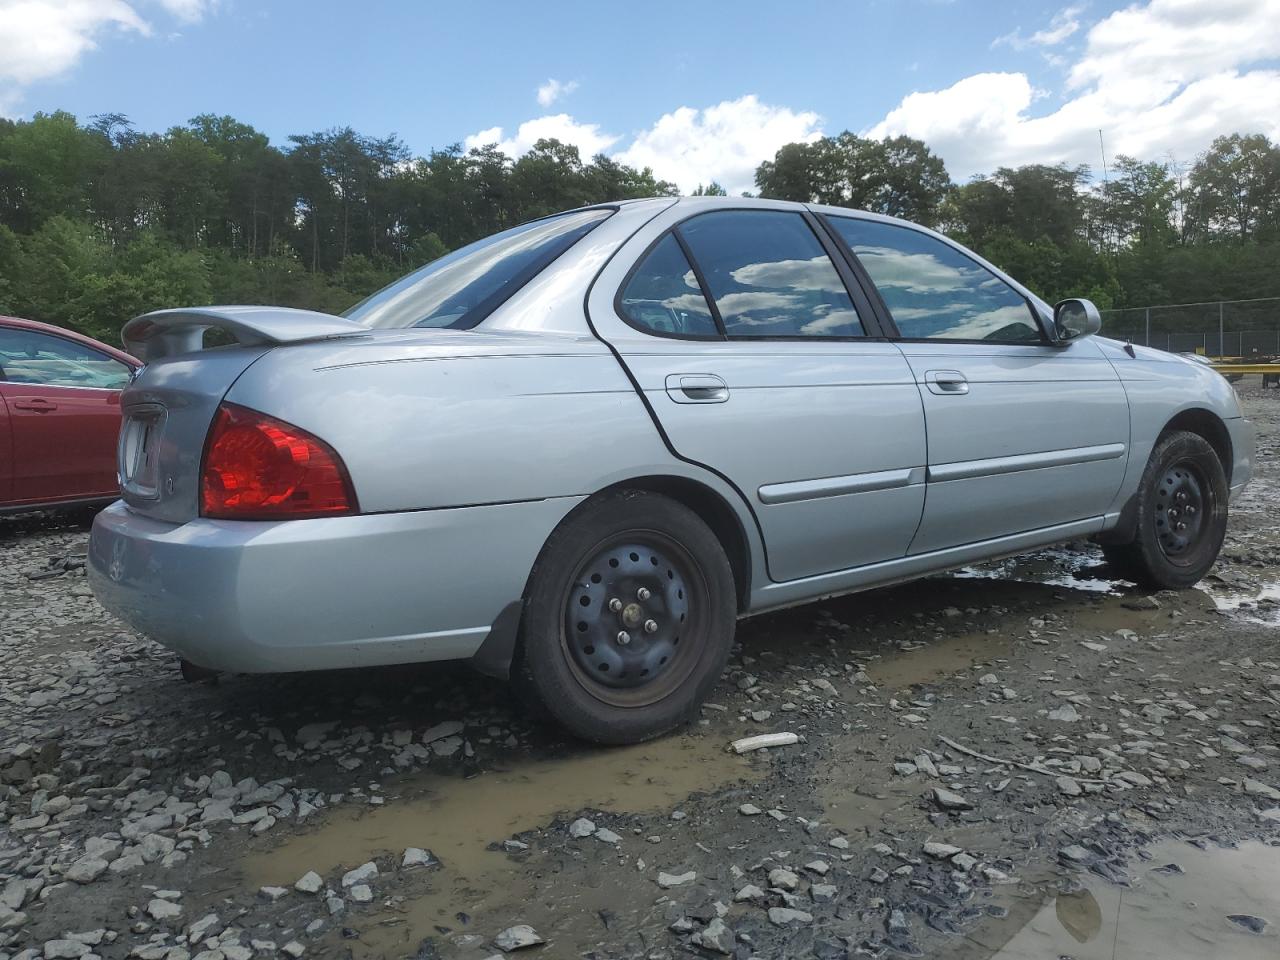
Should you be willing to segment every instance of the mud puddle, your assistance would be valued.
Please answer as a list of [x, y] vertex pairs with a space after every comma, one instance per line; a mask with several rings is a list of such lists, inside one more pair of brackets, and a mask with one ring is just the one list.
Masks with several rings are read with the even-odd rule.
[[1034, 583], [1093, 593], [1118, 595], [1127, 582], [1110, 577], [1108, 568], [1096, 550], [1081, 551], [1064, 548], [1052, 548], [993, 562], [966, 567], [954, 572], [951, 576], [958, 579], [990, 579]]
[[1280, 625], [1280, 580], [1248, 586], [1204, 583], [1204, 590], [1212, 600], [1217, 610], [1250, 622], [1267, 625]]
[[1077, 960], [1198, 960], [1215, 957], [1237, 960], [1273, 960], [1280, 955], [1280, 849], [1257, 842], [1244, 843], [1238, 848], [1202, 848], [1172, 839], [1146, 848], [1147, 859], [1134, 863], [1132, 886], [1118, 886], [1084, 874], [1083, 885], [1070, 892], [1023, 898], [1008, 904], [1010, 911], [1006, 920], [981, 926], [946, 955], [962, 960], [1037, 960], [1065, 956]]
[[[469, 929], [488, 937], [514, 922], [535, 922], [544, 937], [583, 916], [603, 935], [605, 931], [596, 911], [637, 899], [618, 889], [617, 848], [591, 837], [578, 842], [584, 858], [601, 866], [597, 881], [559, 890], [555, 882], [537, 884], [545, 892], [534, 902], [532, 873], [557, 872], [555, 863], [530, 866], [489, 845], [548, 824], [558, 815], [588, 810], [635, 814], [671, 808], [694, 794], [765, 777], [769, 758], [740, 757], [724, 751], [725, 741], [715, 736], [676, 736], [636, 747], [581, 751], [563, 758], [520, 762], [467, 779], [429, 776], [404, 783], [399, 796], [382, 807], [332, 811], [316, 829], [289, 838], [274, 848], [249, 854], [242, 866], [247, 884], [288, 886], [310, 869], [334, 879], [335, 874], [380, 856], [383, 869], [398, 870], [401, 852], [410, 846], [432, 850], [443, 866], [406, 875], [420, 889], [382, 904], [384, 914], [375, 924], [362, 924], [361, 940], [348, 944], [357, 958], [412, 954], [423, 937], [446, 934], [457, 945], [466, 945]], [[589, 932], [575, 929], [571, 939], [580, 943]], [[529, 857], [539, 856], [535, 837]]]
[[1008, 656], [1012, 649], [1010, 636], [981, 632], [947, 636], [901, 652], [884, 655], [865, 663], [864, 669], [873, 683], [888, 694], [904, 691], [911, 687], [930, 682], [970, 670], [974, 664]]
[[882, 834], [895, 834], [909, 829], [919, 818], [917, 807], [920, 791], [919, 786], [887, 786], [883, 789], [873, 790], [856, 785], [869, 781], [852, 779], [842, 774], [823, 783], [819, 789], [819, 797], [824, 808], [824, 820], [840, 830], [853, 841], [880, 839]]

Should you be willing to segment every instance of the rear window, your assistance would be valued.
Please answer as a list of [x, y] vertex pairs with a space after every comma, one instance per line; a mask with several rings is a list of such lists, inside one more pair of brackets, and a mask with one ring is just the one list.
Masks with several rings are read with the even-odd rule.
[[476, 242], [436, 260], [361, 301], [343, 316], [372, 328], [402, 328], [421, 327], [463, 329], [475, 326], [613, 212], [605, 208], [568, 213], [527, 223]]

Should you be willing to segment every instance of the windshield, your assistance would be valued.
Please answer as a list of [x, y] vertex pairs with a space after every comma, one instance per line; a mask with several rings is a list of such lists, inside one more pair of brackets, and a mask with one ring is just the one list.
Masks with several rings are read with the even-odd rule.
[[613, 212], [605, 208], [569, 213], [527, 223], [476, 242], [436, 260], [365, 299], [346, 312], [345, 317], [373, 328], [398, 328], [421, 327], [464, 329], [473, 327]]

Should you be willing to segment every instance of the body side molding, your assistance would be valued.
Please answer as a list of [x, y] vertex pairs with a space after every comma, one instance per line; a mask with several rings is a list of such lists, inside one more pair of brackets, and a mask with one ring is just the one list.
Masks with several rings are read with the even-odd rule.
[[1117, 459], [1125, 455], [1127, 446], [1121, 442], [1101, 445], [994, 458], [934, 465], [928, 467], [928, 478], [930, 482], [940, 482], [989, 476], [1069, 465]]
[[761, 502], [767, 504], [785, 503], [897, 488], [922, 483], [925, 479], [925, 467], [908, 468], [764, 485], [757, 490]]

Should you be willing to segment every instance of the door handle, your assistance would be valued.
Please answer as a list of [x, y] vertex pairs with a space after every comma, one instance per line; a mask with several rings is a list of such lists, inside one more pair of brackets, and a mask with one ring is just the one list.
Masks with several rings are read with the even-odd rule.
[[20, 398], [14, 400], [13, 406], [17, 409], [43, 413], [52, 411], [57, 409], [57, 403], [43, 398]]
[[678, 403], [718, 403], [728, 401], [730, 393], [724, 380], [714, 374], [673, 374], [667, 376], [665, 380], [666, 389], [671, 399]]
[[963, 373], [953, 370], [932, 370], [926, 372], [925, 379], [926, 385], [930, 392], [939, 395], [963, 395], [969, 393], [969, 384]]

